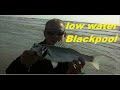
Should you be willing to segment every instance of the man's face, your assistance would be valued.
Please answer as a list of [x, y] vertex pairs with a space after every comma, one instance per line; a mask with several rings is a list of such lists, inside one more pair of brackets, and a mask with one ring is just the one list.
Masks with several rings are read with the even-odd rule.
[[47, 44], [52, 45], [53, 45], [58, 41], [64, 41], [64, 39], [66, 35], [65, 30], [64, 32], [65, 26], [61, 23], [50, 23], [52, 24], [48, 24], [45, 31], [44, 30], [44, 34], [46, 39]]

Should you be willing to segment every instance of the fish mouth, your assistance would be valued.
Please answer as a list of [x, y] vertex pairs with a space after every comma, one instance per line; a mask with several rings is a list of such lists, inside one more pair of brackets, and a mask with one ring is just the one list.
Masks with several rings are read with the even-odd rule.
[[43, 54], [47, 51], [47, 47], [45, 46], [43, 46], [42, 49], [42, 54]]
[[42, 57], [44, 57], [48, 54], [47, 53], [48, 50], [46, 46], [45, 48], [42, 52]]

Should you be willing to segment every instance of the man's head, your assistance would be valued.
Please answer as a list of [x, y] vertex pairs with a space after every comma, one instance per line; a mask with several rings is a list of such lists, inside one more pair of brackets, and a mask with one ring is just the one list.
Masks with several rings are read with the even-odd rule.
[[63, 41], [66, 36], [65, 29], [65, 24], [62, 20], [58, 19], [51, 19], [53, 20], [49, 20], [46, 24], [44, 32], [44, 34], [46, 41], [47, 44], [53, 45], [58, 41]]

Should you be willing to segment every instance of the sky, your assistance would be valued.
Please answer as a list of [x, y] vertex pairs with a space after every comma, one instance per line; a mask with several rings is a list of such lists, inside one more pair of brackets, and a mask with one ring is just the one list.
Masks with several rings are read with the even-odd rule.
[[12, 16], [22, 17], [37, 18], [45, 19], [49, 19], [58, 18], [63, 20], [72, 21], [84, 22], [95, 23], [103, 23], [112, 24], [116, 24], [120, 25], [120, 15], [14, 15]]

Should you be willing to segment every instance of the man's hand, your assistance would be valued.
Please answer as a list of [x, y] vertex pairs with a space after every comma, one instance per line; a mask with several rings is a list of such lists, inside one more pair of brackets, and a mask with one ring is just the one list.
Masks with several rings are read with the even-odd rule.
[[26, 52], [25, 50], [21, 56], [21, 60], [20, 58], [21, 63], [27, 65], [31, 65], [35, 63], [39, 60], [43, 58], [39, 56], [35, 53], [30, 50], [26, 50]]
[[68, 65], [68, 69], [67, 74], [80, 74], [81, 73], [81, 69], [84, 67], [85, 63], [85, 61], [80, 58], [77, 60], [73, 60], [73, 62], [70, 62]]

